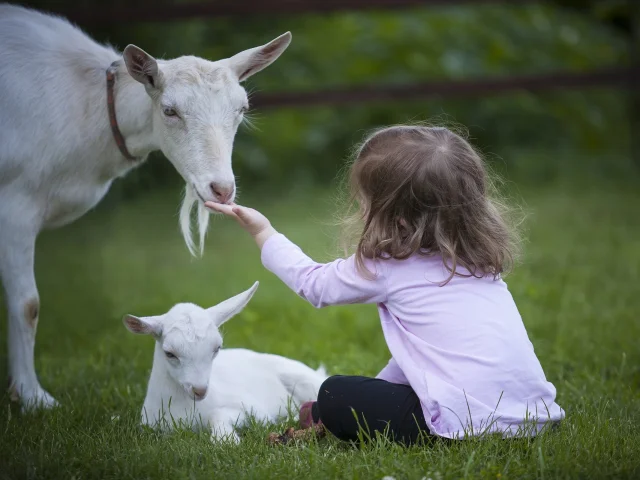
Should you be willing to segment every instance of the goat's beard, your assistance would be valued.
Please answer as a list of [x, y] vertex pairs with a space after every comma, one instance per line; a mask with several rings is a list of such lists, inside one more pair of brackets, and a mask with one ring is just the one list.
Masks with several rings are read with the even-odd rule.
[[[201, 201], [191, 185], [187, 184], [185, 189], [185, 193], [180, 210], [179, 219], [179, 223], [182, 235], [189, 251], [194, 256], [203, 256], [205, 239], [209, 221], [209, 212]], [[199, 237], [199, 241], [197, 247], [194, 242], [192, 234], [192, 212], [194, 205], [197, 205], [197, 220]]]

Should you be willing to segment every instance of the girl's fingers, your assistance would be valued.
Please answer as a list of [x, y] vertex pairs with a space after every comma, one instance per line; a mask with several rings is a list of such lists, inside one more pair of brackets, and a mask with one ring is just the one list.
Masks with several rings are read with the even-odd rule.
[[247, 209], [234, 205], [219, 204], [211, 202], [206, 202], [205, 206], [210, 208], [215, 211], [223, 214], [234, 219], [244, 228], [251, 224], [251, 216], [247, 213]]
[[246, 221], [248, 221], [250, 218], [247, 211], [243, 208], [238, 206], [234, 206], [231, 210], [235, 214], [242, 219]]
[[205, 206], [217, 212], [225, 214], [225, 215], [233, 218], [240, 223], [241, 226], [247, 228], [257, 221], [252, 215], [253, 211], [251, 209], [234, 204], [230, 205], [210, 202], [206, 202]]
[[206, 207], [223, 214], [234, 216], [233, 214], [232, 207], [228, 205], [225, 205], [212, 202], [206, 202], [205, 205]]
[[249, 226], [255, 223], [255, 218], [252, 217], [250, 210], [246, 209], [242, 207], [235, 207], [231, 210], [244, 225]]

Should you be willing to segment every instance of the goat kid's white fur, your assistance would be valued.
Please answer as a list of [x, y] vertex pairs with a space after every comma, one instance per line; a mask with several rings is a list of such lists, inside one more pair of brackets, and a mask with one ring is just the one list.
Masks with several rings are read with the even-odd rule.
[[152, 369], [142, 412], [142, 423], [157, 428], [172, 429], [175, 424], [192, 429], [211, 428], [212, 440], [239, 440], [235, 427], [242, 425], [250, 413], [259, 421], [275, 421], [286, 415], [289, 406], [298, 406], [307, 401], [316, 400], [321, 385], [327, 377], [323, 367], [315, 371], [301, 362], [275, 355], [259, 353], [244, 349], [223, 349], [219, 327], [243, 309], [258, 288], [258, 281], [250, 289], [206, 310], [190, 303], [177, 304], [165, 315], [146, 317], [124, 316], [123, 323], [133, 333], [151, 335], [156, 339]]
[[[114, 180], [142, 163], [152, 151], [160, 149], [186, 181], [186, 194], [180, 217], [180, 225], [189, 250], [195, 255], [196, 247], [191, 237], [190, 213], [194, 204], [198, 204], [199, 248], [201, 253], [208, 222], [204, 201], [234, 201], [235, 183], [231, 160], [233, 141], [247, 105], [247, 95], [240, 82], [271, 64], [289, 45], [292, 36], [288, 32], [267, 44], [215, 62], [191, 56], [158, 61], [135, 45], [128, 45], [121, 55], [111, 48], [98, 44], [64, 19], [9, 4], [0, 4], [0, 275], [4, 286], [8, 312], [8, 339], [10, 390], [13, 397], [20, 397], [23, 405], [53, 406], [56, 402], [40, 385], [35, 372], [33, 354], [40, 307], [34, 272], [34, 248], [37, 235], [42, 229], [59, 227], [80, 217], [99, 202]], [[108, 117], [106, 93], [106, 70], [114, 61], [118, 62], [114, 89], [117, 120], [129, 151], [138, 161], [124, 159], [113, 138]]]

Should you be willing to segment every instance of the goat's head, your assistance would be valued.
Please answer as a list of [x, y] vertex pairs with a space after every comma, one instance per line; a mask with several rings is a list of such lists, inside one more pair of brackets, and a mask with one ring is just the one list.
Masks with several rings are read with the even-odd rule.
[[274, 62], [290, 44], [291, 34], [287, 32], [267, 44], [241, 52], [229, 58], [211, 62], [197, 57], [187, 56], [160, 62], [133, 44], [125, 48], [123, 55], [127, 69], [132, 78], [143, 84], [152, 102], [153, 115], [152, 126], [154, 142], [172, 163], [186, 182], [186, 193], [180, 217], [180, 224], [184, 238], [191, 253], [195, 254], [196, 249], [191, 234], [191, 210], [194, 205], [198, 204], [199, 248], [201, 254], [209, 216], [203, 202], [231, 203], [235, 199], [236, 188], [231, 159], [234, 139], [238, 128], [249, 106], [246, 92], [240, 83]]
[[155, 356], [155, 362], [161, 362], [171, 378], [184, 389], [191, 398], [199, 400], [205, 399], [208, 389], [212, 363], [223, 344], [219, 330], [220, 326], [243, 309], [257, 290], [259, 283], [255, 282], [251, 288], [208, 309], [204, 309], [196, 305], [187, 303], [177, 304], [164, 315], [145, 317], [138, 317], [131, 315], [125, 315], [123, 321], [128, 330], [134, 333], [151, 335], [157, 340], [156, 350], [163, 353]]

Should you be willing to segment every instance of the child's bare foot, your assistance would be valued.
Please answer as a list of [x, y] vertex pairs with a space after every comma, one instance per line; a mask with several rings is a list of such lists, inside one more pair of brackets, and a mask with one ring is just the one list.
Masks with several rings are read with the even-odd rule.
[[313, 426], [317, 423], [321, 423], [320, 421], [316, 422], [313, 421], [313, 417], [312, 412], [313, 407], [316, 402], [309, 401], [302, 404], [299, 411], [299, 423], [301, 428], [305, 429], [309, 428]]

